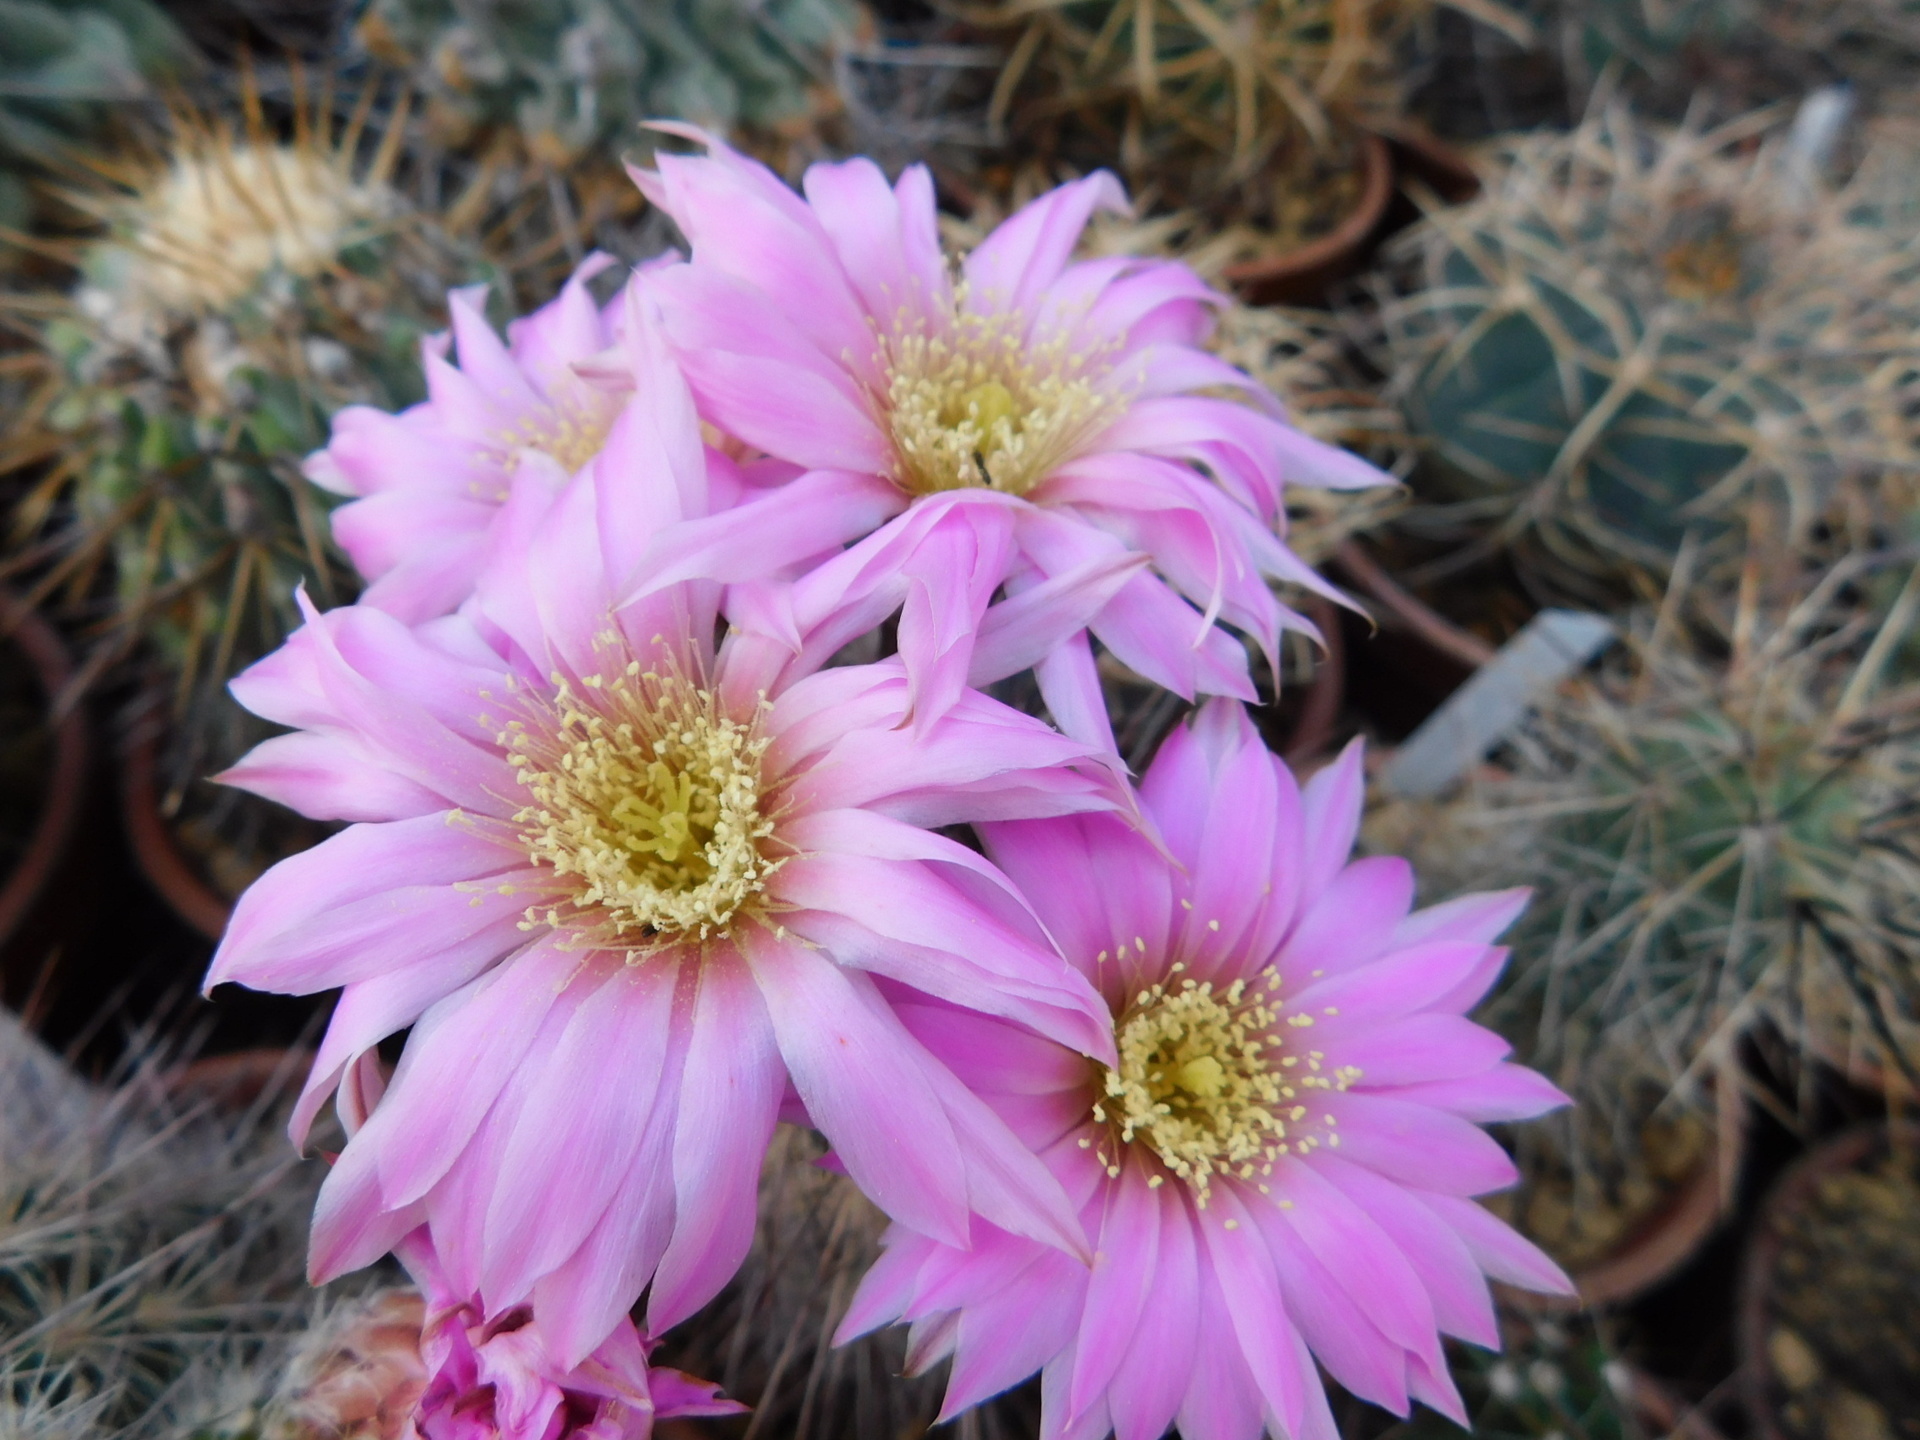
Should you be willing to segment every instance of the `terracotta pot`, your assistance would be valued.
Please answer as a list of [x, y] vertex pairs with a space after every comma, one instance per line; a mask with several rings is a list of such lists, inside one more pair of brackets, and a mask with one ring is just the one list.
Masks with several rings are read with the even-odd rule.
[[157, 725], [144, 723], [129, 736], [123, 755], [120, 794], [123, 823], [135, 860], [145, 878], [185, 923], [215, 942], [222, 938], [232, 905], [206, 883], [179, 845], [172, 828], [160, 812], [160, 796], [157, 776], [159, 737]]
[[1741, 1361], [1738, 1374], [1741, 1396], [1759, 1440], [1795, 1440], [1780, 1422], [1780, 1398], [1785, 1387], [1776, 1367], [1772, 1337], [1772, 1305], [1785, 1236], [1791, 1219], [1811, 1201], [1822, 1182], [1842, 1172], [1859, 1168], [1893, 1150], [1909, 1154], [1920, 1153], [1920, 1125], [1912, 1122], [1872, 1123], [1849, 1128], [1807, 1152], [1782, 1174], [1763, 1203], [1749, 1242], [1741, 1276], [1736, 1320]]
[[1682, 1182], [1601, 1259], [1571, 1272], [1578, 1292], [1578, 1301], [1512, 1291], [1516, 1303], [1530, 1309], [1583, 1309], [1616, 1305], [1638, 1298], [1673, 1276], [1698, 1253], [1731, 1209], [1746, 1154], [1746, 1102], [1737, 1076], [1728, 1070], [1715, 1083], [1716, 1121], [1708, 1149]]
[[1359, 270], [1382, 225], [1395, 192], [1393, 159], [1387, 141], [1370, 132], [1359, 132], [1362, 167], [1362, 192], [1352, 211], [1333, 230], [1309, 242], [1265, 258], [1232, 264], [1224, 270], [1224, 279], [1246, 302], [1257, 305], [1314, 303], [1324, 298], [1329, 284]]
[[0, 950], [29, 913], [73, 838], [82, 807], [90, 748], [87, 713], [76, 704], [61, 715], [52, 708], [72, 677], [72, 664], [65, 645], [53, 627], [7, 592], [0, 591], [0, 643], [10, 644], [32, 665], [47, 701], [49, 723], [54, 735], [53, 754], [40, 811], [19, 862], [0, 884]]

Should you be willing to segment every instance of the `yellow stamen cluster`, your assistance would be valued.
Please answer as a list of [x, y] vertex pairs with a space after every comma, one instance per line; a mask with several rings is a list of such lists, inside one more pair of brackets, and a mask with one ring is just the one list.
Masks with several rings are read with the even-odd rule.
[[750, 907], [779, 862], [767, 854], [775, 823], [766, 812], [760, 765], [767, 743], [756, 727], [724, 716], [711, 693], [678, 676], [662, 676], [631, 663], [613, 678], [589, 677], [578, 690], [556, 675], [554, 695], [536, 704], [533, 721], [512, 721], [498, 736], [532, 801], [513, 817], [530, 859], [571, 883], [567, 901], [530, 909], [527, 922], [569, 929], [585, 941], [642, 955], [664, 940], [703, 939], [725, 931], [743, 907]]
[[1022, 495], [1068, 458], [1076, 446], [1109, 417], [1119, 399], [1107, 382], [1111, 366], [1099, 355], [1073, 350], [1065, 336], [1031, 345], [1025, 338], [1026, 322], [1016, 314], [976, 315], [959, 304], [948, 328], [932, 334], [922, 322], [898, 322], [880, 357], [887, 376], [885, 403], [896, 455], [894, 480], [914, 495], [978, 486]]
[[[1309, 1120], [1308, 1108], [1297, 1102], [1302, 1090], [1346, 1090], [1361, 1074], [1354, 1066], [1323, 1075], [1321, 1051], [1284, 1055], [1281, 1026], [1299, 1029], [1313, 1025], [1310, 1015], [1284, 1015], [1278, 997], [1280, 977], [1271, 967], [1250, 981], [1238, 978], [1223, 989], [1190, 978], [1142, 989], [1115, 1023], [1119, 1068], [1104, 1070], [1093, 1118], [1111, 1129], [1116, 1152], [1100, 1151], [1111, 1175], [1120, 1173], [1118, 1147], [1138, 1143], [1147, 1146], [1165, 1167], [1191, 1187], [1199, 1204], [1206, 1206], [1215, 1176], [1257, 1181], [1271, 1174], [1275, 1159], [1292, 1151], [1303, 1153], [1323, 1143], [1317, 1134], [1288, 1135]], [[1337, 1135], [1327, 1133], [1326, 1143], [1337, 1145]], [[1334, 1118], [1322, 1116], [1330, 1132]]]
[[505, 469], [515, 471], [526, 451], [540, 451], [553, 459], [567, 474], [575, 474], [597, 455], [604, 445], [614, 411], [612, 403], [597, 403], [597, 397], [574, 397], [553, 405], [543, 413], [528, 418], [502, 435], [499, 442]]

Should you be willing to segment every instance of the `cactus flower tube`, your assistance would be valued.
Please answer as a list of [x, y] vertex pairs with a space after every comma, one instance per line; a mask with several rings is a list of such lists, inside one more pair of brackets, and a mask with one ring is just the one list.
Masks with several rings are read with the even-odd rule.
[[1495, 980], [1506, 953], [1491, 942], [1522, 909], [1525, 892], [1478, 894], [1412, 912], [1412, 871], [1398, 858], [1351, 860], [1363, 786], [1357, 745], [1301, 789], [1234, 703], [1216, 700], [1168, 740], [1142, 782], [1142, 805], [1164, 835], [1172, 860], [1120, 823], [1093, 816], [983, 826], [989, 852], [1033, 901], [1067, 955], [1106, 999], [1119, 1063], [1088, 1060], [1016, 1027], [931, 1004], [902, 1007], [911, 1028], [994, 1106], [1048, 1164], [1080, 1209], [1096, 1254], [1092, 1266], [980, 1225], [964, 1250], [895, 1224], [841, 1331], [847, 1337], [895, 1318], [912, 1322], [911, 1364], [952, 1356], [946, 1416], [1042, 1370], [1045, 1438], [1155, 1440], [1174, 1424], [1186, 1440], [1330, 1440], [1337, 1434], [1314, 1362], [1353, 1393], [1403, 1415], [1417, 1399], [1466, 1424], [1441, 1348], [1442, 1334], [1498, 1346], [1486, 1275], [1537, 1290], [1571, 1291], [1553, 1263], [1470, 1198], [1512, 1184], [1516, 1170], [1480, 1122], [1528, 1118], [1565, 1102], [1552, 1084], [1504, 1059], [1510, 1047], [1463, 1016]]

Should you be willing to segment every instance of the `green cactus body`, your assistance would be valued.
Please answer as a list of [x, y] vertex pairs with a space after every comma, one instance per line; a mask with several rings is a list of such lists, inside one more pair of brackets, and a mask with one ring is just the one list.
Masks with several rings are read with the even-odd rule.
[[68, 569], [78, 582], [105, 562], [114, 594], [108, 642], [124, 654], [139, 642], [172, 680], [174, 719], [166, 779], [171, 793], [242, 754], [257, 729], [224, 697], [226, 679], [302, 623], [295, 594], [301, 587], [322, 607], [353, 598], [354, 576], [331, 542], [328, 513], [335, 499], [306, 482], [300, 462], [326, 441], [331, 415], [353, 402], [396, 410], [421, 397], [419, 344], [444, 324], [447, 289], [491, 276], [483, 257], [404, 203], [374, 166], [358, 173], [354, 155], [328, 147], [317, 123], [298, 144], [209, 132], [183, 142], [137, 186], [100, 204], [108, 231], [87, 249], [72, 304], [44, 335], [59, 374], [47, 421], [59, 435], [72, 479]]
[[189, 44], [161, 9], [140, 0], [93, 0], [89, 3], [48, 3], [44, 0], [0, 0], [0, 162], [0, 226], [22, 232], [32, 228], [36, 207], [28, 176], [66, 170], [68, 149], [107, 130], [116, 107], [151, 95], [155, 85], [178, 81], [194, 68], [196, 58]]
[[1823, 1059], [1863, 1053], [1894, 1074], [1920, 1068], [1920, 817], [1914, 810], [1920, 744], [1908, 717], [1919, 697], [1908, 655], [1920, 586], [1853, 560], [1760, 599], [1751, 586], [1732, 615], [1709, 616], [1671, 596], [1663, 616], [1635, 615], [1629, 645], [1601, 675], [1550, 698], [1504, 754], [1461, 796], [1391, 823], [1427, 837], [1414, 852], [1435, 857], [1447, 888], [1529, 883], [1534, 899], [1512, 935], [1513, 967], [1482, 1015], [1576, 1103], [1515, 1137], [1527, 1182], [1513, 1202], [1515, 1218], [1573, 1268], [1601, 1261], [1708, 1158], [1728, 1100], [1717, 1083], [1742, 1037], [1760, 1027]]
[[1382, 283], [1383, 366], [1412, 427], [1427, 444], [1429, 495], [1495, 521], [1497, 537], [1544, 547], [1565, 588], [1665, 572], [1685, 532], [1730, 536], [1746, 498], [1769, 490], [1785, 499], [1804, 531], [1847, 479], [1913, 469], [1911, 434], [1865, 378], [1903, 354], [1909, 368], [1920, 349], [1887, 331], [1884, 308], [1918, 321], [1920, 254], [1909, 228], [1880, 223], [1866, 194], [1797, 188], [1773, 148], [1735, 149], [1763, 126], [1754, 121], [1709, 135], [1656, 130], [1610, 110], [1568, 135], [1531, 135], [1509, 142], [1481, 199], [1432, 216], [1396, 245]]
[[603, 161], [644, 145], [643, 120], [670, 117], [694, 121], [723, 133], [778, 130], [809, 118], [820, 105], [815, 90], [829, 77], [832, 52], [855, 30], [859, 12], [849, 0], [675, 0], [664, 4], [633, 0], [374, 0], [361, 23], [360, 38], [375, 54], [407, 64], [428, 97], [431, 118], [453, 140], [490, 126], [517, 126], [534, 155], [552, 165], [573, 164], [596, 153]]

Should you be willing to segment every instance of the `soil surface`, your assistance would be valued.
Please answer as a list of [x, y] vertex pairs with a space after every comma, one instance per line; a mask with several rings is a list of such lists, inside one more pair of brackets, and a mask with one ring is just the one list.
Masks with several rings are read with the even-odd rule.
[[1815, 1185], [1806, 1204], [1784, 1217], [1764, 1336], [1781, 1432], [1800, 1440], [1920, 1440], [1920, 1210], [1920, 1156], [1884, 1153], [1866, 1167], [1826, 1176]]

